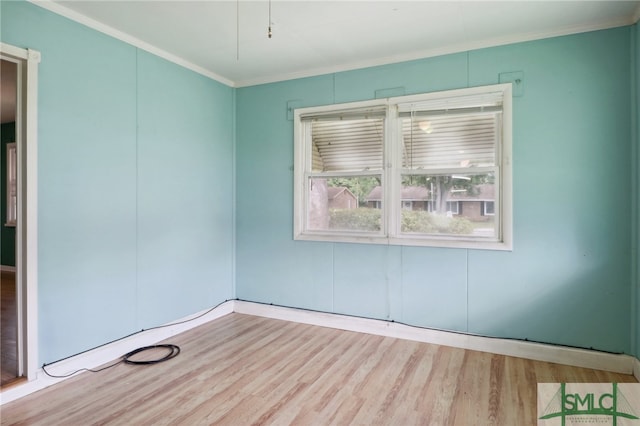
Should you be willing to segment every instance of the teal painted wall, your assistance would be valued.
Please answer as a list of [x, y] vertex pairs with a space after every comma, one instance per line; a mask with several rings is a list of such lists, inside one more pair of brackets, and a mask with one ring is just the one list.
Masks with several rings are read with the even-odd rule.
[[0, 158], [1, 169], [0, 174], [0, 224], [1, 230], [0, 245], [0, 264], [4, 266], [15, 266], [15, 227], [11, 227], [5, 226], [6, 221], [7, 203], [7, 195], [6, 146], [8, 143], [15, 142], [15, 123], [3, 123], [0, 128], [0, 147], [1, 151]]
[[[41, 362], [51, 362], [145, 328], [182, 317], [232, 297], [326, 311], [401, 321], [421, 326], [640, 354], [640, 315], [629, 303], [633, 285], [632, 228], [632, 173], [638, 162], [631, 115], [632, 49], [638, 46], [637, 30], [628, 27], [493, 48], [235, 90], [25, 2], [1, 2], [1, 41], [41, 51], [39, 107], [39, 333]], [[303, 242], [292, 241], [293, 122], [287, 119], [286, 102], [293, 99], [306, 106], [372, 99], [378, 89], [397, 88], [407, 94], [497, 83], [499, 72], [524, 71], [525, 96], [514, 98], [514, 252]]]
[[28, 3], [24, 2], [1, 2], [1, 41], [43, 53], [39, 71], [38, 221], [40, 363], [48, 363], [146, 328], [175, 320], [233, 297], [233, 89]]
[[[631, 283], [631, 149], [631, 27], [620, 28], [492, 48], [391, 65], [237, 89], [237, 132], [236, 295], [241, 299], [406, 322], [410, 324], [494, 336], [523, 339], [629, 353], [632, 318], [630, 305]], [[292, 241], [293, 122], [286, 119], [286, 102], [293, 99], [306, 106], [372, 99], [378, 89], [401, 88], [407, 94], [498, 83], [500, 72], [524, 71], [524, 96], [514, 98], [514, 251], [508, 252]]]

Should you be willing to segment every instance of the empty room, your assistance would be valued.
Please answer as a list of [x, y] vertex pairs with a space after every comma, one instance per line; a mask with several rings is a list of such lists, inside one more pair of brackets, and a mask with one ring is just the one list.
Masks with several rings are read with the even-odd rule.
[[4, 0], [0, 2], [1, 230], [1, 425], [297, 424], [303, 425], [491, 425], [640, 424], [640, 1], [172, 1]]

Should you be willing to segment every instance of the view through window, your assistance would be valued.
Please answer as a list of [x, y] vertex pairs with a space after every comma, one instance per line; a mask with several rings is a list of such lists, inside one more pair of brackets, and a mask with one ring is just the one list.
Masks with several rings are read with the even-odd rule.
[[296, 110], [295, 133], [296, 162], [295, 167], [295, 238], [316, 240], [509, 249], [511, 230], [511, 100], [510, 85], [491, 86], [357, 103]]

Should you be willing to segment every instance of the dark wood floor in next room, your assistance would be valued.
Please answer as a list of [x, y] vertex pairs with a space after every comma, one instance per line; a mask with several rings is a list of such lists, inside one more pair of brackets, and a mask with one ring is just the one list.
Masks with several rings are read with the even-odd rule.
[[17, 373], [17, 315], [16, 300], [15, 273], [11, 272], [3, 271], [0, 274], [0, 334], [0, 363], [1, 377], [0, 386], [3, 387], [15, 381]]

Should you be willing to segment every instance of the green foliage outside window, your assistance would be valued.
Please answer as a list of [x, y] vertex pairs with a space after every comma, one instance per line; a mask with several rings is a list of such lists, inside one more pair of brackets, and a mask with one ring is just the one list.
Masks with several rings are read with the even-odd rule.
[[[449, 234], [472, 234], [473, 230], [473, 225], [468, 219], [459, 217], [448, 217], [435, 214], [425, 211], [402, 211], [402, 232], [410, 233]], [[381, 228], [381, 209], [369, 208], [359, 208], [355, 209], [331, 209], [330, 216], [329, 228], [335, 230], [374, 231], [379, 231]]]
[[336, 230], [374, 231], [379, 231], [381, 228], [381, 209], [369, 208], [359, 208], [355, 209], [330, 209], [330, 217], [329, 228]]
[[402, 212], [402, 223], [401, 227], [402, 232], [411, 233], [427, 233], [432, 234], [436, 233], [451, 234], [471, 234], [473, 231], [473, 225], [468, 219], [461, 217], [449, 217], [435, 214], [425, 211], [412, 211], [406, 210]]

